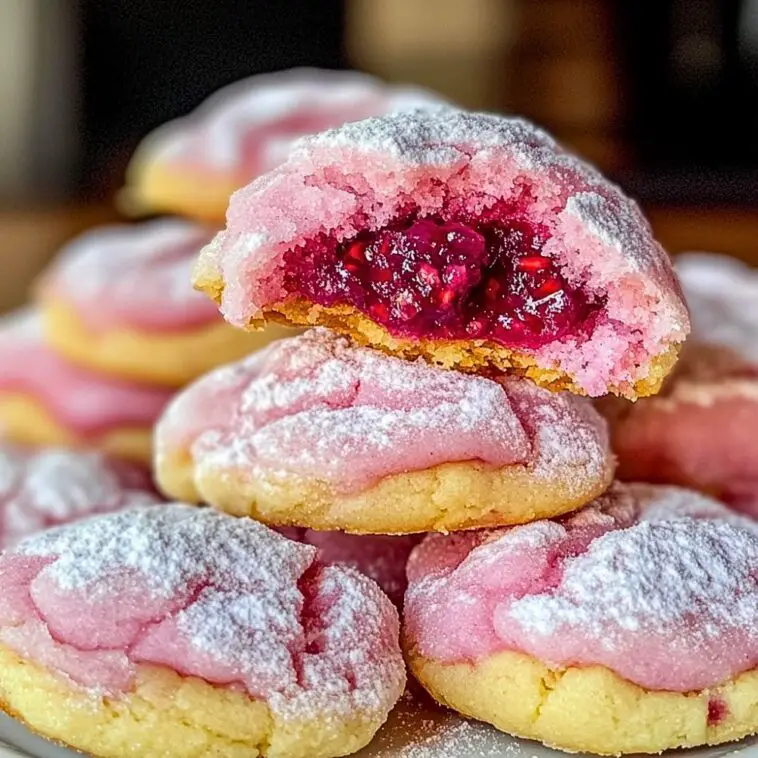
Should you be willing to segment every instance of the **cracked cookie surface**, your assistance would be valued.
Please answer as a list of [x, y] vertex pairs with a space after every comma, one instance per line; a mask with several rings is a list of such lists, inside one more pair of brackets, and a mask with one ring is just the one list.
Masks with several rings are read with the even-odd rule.
[[589, 507], [562, 519], [489, 532], [428, 537], [411, 555], [403, 625], [410, 668], [434, 697], [464, 714], [491, 723], [506, 732], [568, 750], [610, 754], [659, 751], [736, 740], [758, 730], [758, 636], [755, 632], [758, 597], [755, 570], [758, 563], [758, 526], [706, 497], [679, 488], [618, 484]]
[[515, 377], [494, 380], [436, 368], [422, 361], [410, 362], [359, 346], [324, 329], [315, 329], [205, 376], [178, 395], [156, 426], [156, 473], [159, 486], [173, 498], [209, 503], [231, 513], [250, 515], [273, 525], [382, 534], [459, 529], [521, 522], [569, 511], [585, 504], [609, 485], [613, 470], [605, 424], [588, 401], [566, 393], [553, 393]]
[[43, 735], [101, 756], [198, 756], [203, 755], [326, 758], [355, 751], [368, 742], [402, 692], [405, 676], [397, 639], [398, 621], [394, 607], [373, 582], [348, 567], [323, 565], [316, 561], [316, 549], [287, 539], [254, 522], [180, 505], [167, 505], [101, 517], [31, 538], [0, 557], [0, 660], [0, 699], [5, 709]]

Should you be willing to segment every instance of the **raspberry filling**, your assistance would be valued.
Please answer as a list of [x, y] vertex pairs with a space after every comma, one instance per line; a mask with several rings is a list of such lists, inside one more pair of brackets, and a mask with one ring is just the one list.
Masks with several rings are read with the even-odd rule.
[[546, 228], [524, 219], [507, 218], [501, 208], [472, 223], [467, 220], [447, 221], [436, 217], [412, 218], [340, 243], [323, 235], [288, 254], [286, 289], [323, 306], [350, 304], [394, 334], [401, 337], [491, 340], [507, 346], [535, 349], [570, 334], [587, 333], [602, 303], [594, 302], [580, 289], [570, 286], [553, 259], [541, 253], [549, 234]]

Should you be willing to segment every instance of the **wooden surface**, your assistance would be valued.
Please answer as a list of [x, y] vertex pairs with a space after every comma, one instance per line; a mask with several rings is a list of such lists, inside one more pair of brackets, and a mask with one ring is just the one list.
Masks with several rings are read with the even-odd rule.
[[672, 254], [686, 250], [701, 250], [719, 252], [732, 255], [758, 266], [758, 208], [753, 210], [724, 208], [714, 209], [656, 207], [645, 209], [658, 238], [665, 248]]
[[[15, 307], [25, 300], [32, 279], [65, 241], [85, 229], [98, 224], [118, 220], [116, 213], [108, 206], [88, 206], [49, 209], [0, 211], [0, 264], [3, 270], [0, 279], [0, 310]], [[758, 266], [758, 210], [715, 208], [690, 208], [654, 207], [646, 209], [657, 236], [666, 249], [673, 254], [686, 250], [708, 250], [731, 254]]]
[[2, 272], [0, 276], [0, 311], [20, 305], [26, 299], [29, 286], [32, 280], [63, 243], [85, 229], [117, 218], [115, 212], [107, 206], [87, 206], [29, 210], [30, 209], [0, 211], [0, 265]]

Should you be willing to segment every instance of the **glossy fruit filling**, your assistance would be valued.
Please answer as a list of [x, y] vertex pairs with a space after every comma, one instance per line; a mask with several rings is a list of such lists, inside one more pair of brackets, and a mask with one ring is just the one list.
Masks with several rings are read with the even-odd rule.
[[580, 288], [570, 286], [553, 259], [541, 253], [549, 235], [546, 229], [523, 218], [508, 218], [506, 213], [490, 213], [486, 219], [454, 221], [433, 217], [409, 219], [340, 243], [323, 235], [288, 255], [286, 289], [323, 306], [350, 304], [397, 336], [417, 338], [492, 340], [507, 346], [535, 349], [567, 335], [587, 330], [601, 304], [591, 301]]

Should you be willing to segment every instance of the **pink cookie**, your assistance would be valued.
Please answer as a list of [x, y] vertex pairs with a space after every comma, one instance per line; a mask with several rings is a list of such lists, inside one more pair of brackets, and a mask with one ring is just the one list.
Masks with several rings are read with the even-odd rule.
[[97, 448], [121, 458], [147, 462], [151, 456], [152, 426], [173, 394], [170, 390], [160, 387], [136, 384], [94, 373], [69, 362], [47, 346], [43, 340], [41, 321], [36, 311], [24, 310], [0, 320], [0, 428], [5, 439], [23, 444]]
[[159, 502], [148, 473], [143, 469], [128, 463], [109, 459], [96, 452], [80, 453], [57, 449], [45, 449], [38, 452], [6, 444], [0, 444], [0, 551], [9, 548], [22, 539], [48, 528], [63, 525], [93, 515]]
[[271, 338], [271, 331], [256, 339], [225, 324], [209, 301], [191, 288], [190, 271], [199, 250], [213, 236], [210, 229], [178, 219], [161, 219], [137, 225], [108, 226], [88, 232], [68, 244], [42, 276], [37, 287], [37, 295], [45, 325], [46, 336], [52, 346], [73, 361], [101, 372], [149, 383], [180, 386], [214, 367], [241, 357]]
[[596, 396], [611, 392], [631, 397], [653, 394], [672, 366], [690, 323], [677, 281], [668, 260], [636, 205], [592, 168], [560, 149], [548, 135], [521, 119], [440, 109], [369, 119], [302, 140], [284, 165], [232, 196], [225, 228], [202, 253], [195, 271], [195, 284], [218, 302], [226, 319], [239, 327], [255, 328], [268, 319], [297, 324], [324, 324], [363, 342], [403, 356], [422, 355], [442, 365], [472, 372], [492, 367], [527, 375], [540, 384]]
[[590, 506], [566, 518], [495, 531], [429, 537], [411, 554], [404, 620], [410, 664], [418, 678], [437, 699], [512, 734], [537, 739], [566, 750], [598, 753], [659, 752], [670, 748], [722, 742], [756, 732], [758, 696], [758, 527], [708, 498], [679, 488], [617, 484]]
[[606, 399], [597, 405], [609, 422], [612, 434], [612, 446], [619, 460], [618, 476], [622, 479], [674, 484], [690, 487], [714, 496], [736, 509], [758, 518], [758, 363], [750, 363], [729, 350], [698, 343], [686, 345], [680, 361], [659, 395], [644, 399], [634, 404], [618, 399]]
[[407, 560], [413, 547], [422, 539], [421, 535], [388, 536], [384, 535], [354, 535], [336, 531], [323, 532], [307, 529], [285, 528], [280, 531], [290, 538], [315, 546], [319, 551], [319, 558], [322, 562], [349, 565], [360, 571], [377, 583], [397, 606], [401, 605], [407, 584], [406, 573]]
[[758, 270], [728, 256], [709, 253], [687, 253], [677, 256], [675, 263], [692, 315], [693, 335], [699, 341], [730, 348], [758, 365]]
[[703, 491], [752, 516], [758, 517], [758, 446], [754, 433], [758, 420], [758, 273], [733, 258], [709, 253], [689, 253], [677, 257], [676, 265], [692, 314], [695, 342], [688, 344], [677, 367], [668, 379], [660, 395], [632, 404], [611, 399], [603, 400], [598, 406], [611, 423], [613, 448], [619, 459], [619, 477], [631, 481], [640, 480], [683, 485]]
[[37, 290], [43, 299], [61, 302], [74, 310], [89, 329], [100, 332], [123, 328], [152, 333], [179, 333], [215, 321], [215, 315], [208, 302], [188, 285], [191, 269], [198, 252], [214, 234], [212, 230], [181, 219], [159, 219], [141, 224], [100, 227], [85, 233], [64, 247], [42, 277]]
[[368, 743], [403, 691], [406, 671], [398, 643], [398, 618], [394, 607], [373, 582], [350, 568], [320, 564], [315, 548], [288, 540], [254, 521], [175, 504], [103, 516], [39, 535], [0, 557], [0, 698], [6, 708], [45, 736], [99, 756], [270, 756], [274, 758], [324, 758], [351, 753]]
[[520, 378], [504, 378], [497, 381], [433, 367], [422, 361], [410, 362], [355, 345], [327, 330], [316, 329], [205, 376], [176, 397], [156, 427], [156, 473], [160, 487], [173, 498], [207, 502], [230, 513], [252, 515], [266, 523], [362, 533], [389, 534], [518, 523], [579, 508], [605, 489], [614, 474], [605, 424], [588, 401], [566, 393], [552, 393]]
[[390, 85], [365, 74], [352, 71], [334, 71], [302, 68], [251, 77], [221, 89], [186, 117], [168, 123], [149, 135], [140, 146], [129, 168], [125, 200], [139, 210], [170, 212], [222, 223], [230, 194], [256, 177], [274, 168], [285, 160], [294, 141], [305, 135], [371, 116], [442, 103], [434, 93], [415, 87]]

